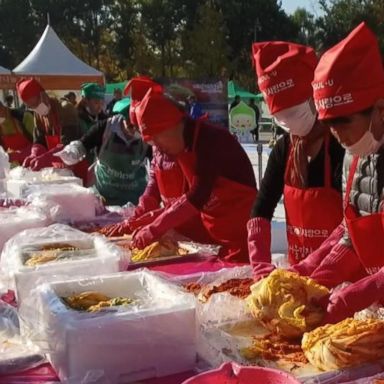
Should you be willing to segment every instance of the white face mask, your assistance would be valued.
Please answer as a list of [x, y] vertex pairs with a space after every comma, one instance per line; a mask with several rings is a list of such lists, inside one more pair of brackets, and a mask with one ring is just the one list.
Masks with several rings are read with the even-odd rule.
[[371, 130], [372, 128], [372, 118], [368, 129], [363, 135], [356, 143], [350, 146], [342, 146], [352, 155], [362, 157], [370, 155], [376, 153], [384, 143], [384, 134], [380, 140], [376, 140]]
[[289, 133], [300, 137], [304, 137], [310, 132], [314, 125], [317, 117], [315, 110], [311, 107], [310, 100], [306, 100], [306, 101], [300, 104], [284, 110], [277, 112], [274, 117], [278, 125], [282, 128]]
[[5, 119], [6, 121], [5, 117], [0, 117], [0, 124], [4, 123]]
[[48, 115], [49, 111], [50, 111], [50, 107], [48, 106], [43, 102], [41, 102], [37, 107], [32, 110], [39, 115], [43, 116]]

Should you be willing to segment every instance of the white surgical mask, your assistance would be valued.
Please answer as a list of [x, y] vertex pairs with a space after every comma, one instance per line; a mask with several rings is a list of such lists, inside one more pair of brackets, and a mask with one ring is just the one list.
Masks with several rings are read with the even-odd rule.
[[50, 108], [51, 107], [47, 106], [44, 102], [41, 102], [37, 107], [32, 110], [39, 115], [43, 116], [48, 115]]
[[306, 101], [300, 104], [284, 110], [277, 112], [274, 117], [278, 125], [282, 128], [289, 133], [300, 137], [304, 137], [310, 132], [314, 125], [317, 117], [315, 110], [311, 107], [310, 100], [306, 100]]
[[370, 155], [376, 153], [384, 143], [384, 134], [380, 140], [376, 140], [371, 130], [372, 128], [372, 117], [370, 123], [369, 128], [358, 141], [354, 144], [350, 146], [342, 146], [352, 155], [362, 157]]
[[5, 117], [0, 117], [0, 124], [4, 123], [5, 119], [6, 121]]

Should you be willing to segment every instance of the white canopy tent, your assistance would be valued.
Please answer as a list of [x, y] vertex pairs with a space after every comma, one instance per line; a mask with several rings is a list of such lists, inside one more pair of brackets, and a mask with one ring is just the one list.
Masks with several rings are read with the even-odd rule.
[[90, 66], [82, 61], [72, 53], [60, 39], [50, 25], [48, 25], [37, 44], [25, 59], [12, 71], [18, 78], [23, 77], [34, 77], [39, 80], [45, 89], [54, 90], [79, 89], [82, 83], [89, 82], [93, 82], [104, 83], [104, 77], [103, 73]]
[[1, 66], [0, 67], [0, 75], [7, 75], [11, 74], [11, 71]]

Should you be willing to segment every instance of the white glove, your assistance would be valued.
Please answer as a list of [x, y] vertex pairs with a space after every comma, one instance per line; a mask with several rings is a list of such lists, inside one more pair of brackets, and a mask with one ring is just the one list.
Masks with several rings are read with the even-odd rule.
[[72, 141], [71, 143], [64, 147], [64, 149], [54, 154], [56, 156], [61, 158], [61, 159], [65, 164], [70, 166], [79, 163], [86, 155], [86, 150], [84, 146], [81, 141]]

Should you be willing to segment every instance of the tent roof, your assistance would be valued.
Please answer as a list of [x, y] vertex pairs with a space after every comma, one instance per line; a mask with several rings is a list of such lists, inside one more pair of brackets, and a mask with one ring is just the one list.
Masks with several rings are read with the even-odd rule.
[[10, 75], [11, 73], [12, 72], [4, 67], [0, 66], [0, 75]]
[[254, 98], [259, 101], [263, 100], [263, 97], [261, 93], [257, 94], [252, 93], [239, 87], [231, 80], [232, 81], [228, 81], [227, 87], [228, 93], [228, 98], [233, 99], [237, 95], [238, 95], [242, 98]]
[[104, 76], [101, 72], [88, 65], [75, 56], [65, 45], [60, 39], [50, 25], [47, 25], [46, 29], [37, 44], [29, 54], [13, 71], [16, 75], [34, 75], [77, 76]]
[[111, 94], [113, 93], [115, 89], [119, 89], [122, 91], [123, 91], [125, 87], [128, 82], [129, 81], [122, 81], [124, 82], [111, 83], [107, 83], [106, 86], [106, 92], [107, 94]]

